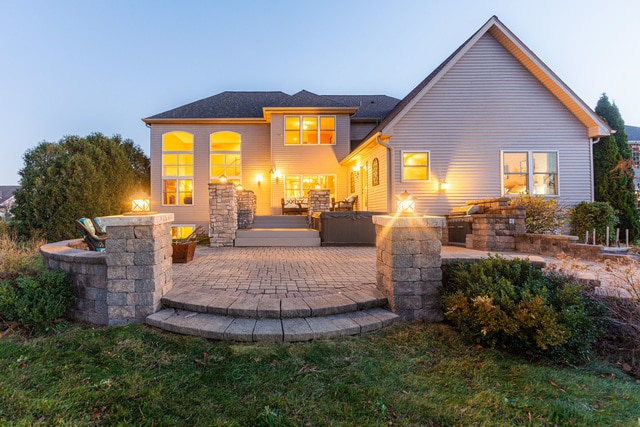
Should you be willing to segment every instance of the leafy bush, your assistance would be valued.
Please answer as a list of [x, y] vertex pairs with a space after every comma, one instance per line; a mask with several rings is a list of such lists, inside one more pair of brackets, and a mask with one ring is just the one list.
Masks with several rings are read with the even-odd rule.
[[594, 228], [598, 236], [603, 236], [602, 241], [606, 233], [606, 228], [609, 227], [611, 231], [610, 234], [611, 238], [615, 238], [614, 228], [619, 221], [612, 206], [606, 202], [581, 202], [573, 207], [570, 212], [571, 214], [571, 234], [581, 238], [585, 237], [587, 231], [591, 234]]
[[569, 279], [556, 273], [545, 274], [526, 260], [507, 260], [497, 256], [484, 259], [477, 263], [460, 263], [450, 266], [441, 291], [443, 308], [447, 319], [455, 324], [463, 336], [485, 346], [505, 349], [516, 353], [573, 363], [586, 360], [600, 329], [593, 316], [598, 311], [594, 304], [582, 296], [582, 287]]
[[17, 321], [19, 325], [30, 326], [37, 329], [45, 327], [53, 323], [57, 319], [63, 316], [74, 300], [71, 283], [67, 278], [66, 273], [62, 271], [47, 270], [40, 273], [37, 277], [23, 276], [18, 278], [14, 281], [6, 280], [0, 283], [0, 318], [5, 321]]
[[543, 196], [531, 196], [523, 194], [511, 199], [511, 205], [526, 209], [526, 214], [525, 225], [527, 233], [544, 234], [560, 234], [564, 225], [567, 221], [567, 212], [566, 208], [559, 204], [557, 200], [553, 198], [546, 198]]

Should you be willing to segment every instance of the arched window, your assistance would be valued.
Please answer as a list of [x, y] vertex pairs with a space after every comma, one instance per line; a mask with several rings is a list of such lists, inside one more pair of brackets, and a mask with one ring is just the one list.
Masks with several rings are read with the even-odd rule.
[[235, 132], [223, 131], [214, 133], [210, 135], [210, 182], [215, 183], [220, 182], [220, 177], [225, 176], [228, 182], [241, 184], [241, 135]]
[[379, 185], [379, 162], [378, 158], [374, 158], [373, 162], [372, 163], [372, 186], [376, 186]]
[[193, 205], [193, 135], [186, 132], [177, 131], [163, 134], [162, 139], [162, 178], [163, 182], [162, 191], [163, 205]]

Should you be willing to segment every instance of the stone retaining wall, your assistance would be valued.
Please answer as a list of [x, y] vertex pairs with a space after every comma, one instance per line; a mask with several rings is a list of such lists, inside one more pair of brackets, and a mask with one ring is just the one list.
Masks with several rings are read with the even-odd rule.
[[67, 315], [72, 319], [99, 325], [108, 325], [107, 290], [107, 276], [106, 253], [102, 252], [87, 251], [81, 239], [76, 239], [42, 245], [40, 249], [44, 264], [48, 268], [66, 271], [72, 283], [75, 297], [75, 304]]
[[583, 260], [593, 261], [601, 259], [600, 252], [602, 248], [600, 245], [590, 245], [578, 243], [579, 237], [575, 236], [561, 235], [529, 234], [515, 234], [516, 251], [521, 252], [549, 256], [556, 256], [562, 254], [570, 257], [579, 258]]
[[142, 321], [160, 308], [160, 299], [172, 288], [172, 253], [170, 227], [174, 218], [173, 213], [135, 216], [114, 216], [101, 218], [107, 229], [108, 238], [105, 243], [105, 252], [86, 251], [80, 239], [59, 242], [43, 245], [40, 250], [46, 267], [66, 271], [73, 285], [76, 302], [69, 315], [73, 319], [99, 325], [114, 325]]

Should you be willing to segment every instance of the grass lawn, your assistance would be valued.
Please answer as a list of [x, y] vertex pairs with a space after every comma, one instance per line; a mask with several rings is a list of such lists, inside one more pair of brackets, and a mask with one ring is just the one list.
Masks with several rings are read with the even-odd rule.
[[142, 325], [108, 328], [71, 328], [55, 336], [27, 339], [11, 334], [0, 340], [0, 425], [194, 425], [218, 426], [285, 425], [394, 426], [511, 425], [637, 426], [640, 415], [640, 385], [616, 367], [598, 361], [582, 367], [558, 367], [527, 361], [492, 350], [477, 348], [462, 342], [458, 334], [446, 325], [402, 324], [365, 336], [306, 343], [250, 344], [219, 342], [164, 333]]

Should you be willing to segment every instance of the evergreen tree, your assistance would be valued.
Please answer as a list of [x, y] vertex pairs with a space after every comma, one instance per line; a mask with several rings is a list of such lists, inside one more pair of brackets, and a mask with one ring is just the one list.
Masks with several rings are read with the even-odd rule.
[[631, 239], [635, 242], [640, 236], [640, 216], [637, 209], [633, 183], [634, 174], [631, 159], [631, 152], [628, 142], [628, 138], [624, 129], [624, 122], [616, 105], [611, 104], [607, 96], [603, 94], [596, 105], [595, 112], [601, 116], [616, 132], [615, 134], [602, 138], [594, 146], [593, 154], [594, 158], [594, 177], [595, 197], [596, 201], [608, 202], [614, 208], [619, 219], [619, 227], [623, 230], [628, 229]]
[[108, 138], [98, 132], [83, 138], [76, 136], [66, 136], [57, 143], [43, 142], [24, 154], [24, 167], [19, 171], [21, 187], [15, 193], [15, 203], [12, 211], [16, 230], [23, 238], [42, 237], [49, 241], [54, 241], [78, 237], [74, 222], [77, 218], [120, 214], [128, 209], [128, 198], [138, 190], [149, 191], [149, 160], [139, 147], [129, 140], [124, 140], [118, 135]]

